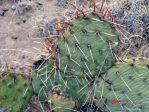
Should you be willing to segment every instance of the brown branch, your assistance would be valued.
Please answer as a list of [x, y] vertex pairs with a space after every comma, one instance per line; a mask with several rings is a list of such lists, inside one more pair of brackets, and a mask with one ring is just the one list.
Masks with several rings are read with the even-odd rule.
[[100, 7], [100, 12], [103, 12], [103, 8], [105, 0], [102, 0], [101, 9]]

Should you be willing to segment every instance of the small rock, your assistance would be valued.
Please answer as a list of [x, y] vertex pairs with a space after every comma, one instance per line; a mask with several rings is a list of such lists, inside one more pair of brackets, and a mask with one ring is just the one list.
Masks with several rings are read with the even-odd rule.
[[22, 55], [22, 59], [25, 59], [27, 57], [24, 55]]
[[15, 40], [19, 38], [18, 37], [14, 35], [11, 37], [11, 38]]
[[5, 15], [5, 11], [4, 10], [0, 10], [0, 16], [4, 16]]
[[42, 6], [44, 4], [39, 0], [35, 1], [34, 3], [40, 6]]
[[27, 17], [25, 16], [21, 16], [20, 19], [23, 23], [26, 23], [27, 19]]
[[17, 5], [15, 4], [16, 5], [12, 5], [11, 9], [14, 10], [15, 10]]
[[15, 22], [17, 23], [15, 24], [20, 25], [20, 20]]

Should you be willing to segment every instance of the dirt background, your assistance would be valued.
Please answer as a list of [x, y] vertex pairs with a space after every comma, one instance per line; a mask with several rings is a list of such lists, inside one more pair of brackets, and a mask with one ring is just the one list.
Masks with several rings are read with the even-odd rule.
[[[12, 9], [16, 3], [15, 1], [10, 1], [10, 0], [6, 2], [1, 1], [0, 6], [0, 10], [7, 10], [4, 16], [0, 16], [0, 60], [1, 70], [4, 70], [11, 67], [15, 68], [16, 73], [17, 72], [22, 71], [28, 74], [28, 68], [33, 65], [32, 64], [35, 60], [39, 59], [41, 54], [43, 53], [43, 47], [42, 42], [43, 44], [44, 37], [40, 37], [38, 34], [39, 32], [37, 31], [38, 27], [38, 23], [43, 19], [46, 18], [47, 20], [51, 20], [55, 18], [60, 18], [62, 14], [62, 12], [66, 10], [65, 9], [58, 6], [57, 1], [58, 0], [41, 0], [37, 3], [28, 1], [28, 2], [32, 7], [32, 9], [21, 16], [16, 14], [16, 12]], [[24, 17], [23, 19], [20, 17]]]
[[[41, 55], [45, 53], [44, 48], [44, 41], [46, 35], [46, 38], [49, 38], [49, 32], [48, 33], [49, 27], [51, 31], [51, 25], [50, 21], [57, 19], [55, 18], [60, 19], [64, 18], [64, 13], [65, 17], [70, 15], [70, 16], [75, 14], [73, 12], [77, 9], [72, 8], [72, 6], [67, 6], [67, 1], [76, 1], [75, 5], [76, 3], [79, 7], [81, 4], [85, 4], [84, 5], [83, 9], [90, 10], [90, 7], [88, 7], [90, 2], [87, 0], [0, 0], [0, 71], [4, 71], [11, 68], [14, 68], [15, 72], [20, 72], [20, 71], [26, 74], [29, 74], [29, 70], [31, 69], [34, 62], [36, 60], [40, 59]], [[131, 14], [131, 13], [136, 15], [133, 17], [143, 17], [143, 14], [146, 14], [148, 18], [148, 11], [149, 5], [147, 4], [146, 6], [138, 5], [139, 7], [138, 9], [134, 8], [135, 4], [132, 8], [129, 8], [133, 10], [125, 10], [129, 7], [122, 2], [126, 0], [114, 0], [114, 2], [111, 2], [111, 7], [113, 3], [116, 7], [117, 10], [120, 6], [124, 10], [122, 18]], [[141, 47], [141, 52], [141, 56], [144, 56], [149, 57], [148, 43], [147, 45], [145, 44], [142, 49]], [[27, 5], [25, 6], [21, 6], [26, 8], [27, 6], [27, 11], [23, 12], [22, 14], [22, 10], [15, 6], [19, 3], [22, 3]], [[135, 52], [133, 47], [132, 50], [128, 50], [134, 52], [133, 55], [139, 52], [140, 52], [140, 50], [135, 50]], [[40, 24], [44, 21], [44, 26], [45, 30], [46, 31], [41, 31], [41, 27], [44, 27]], [[133, 22], [125, 21], [128, 25], [132, 23]], [[146, 40], [147, 38], [148, 40], [148, 32], [146, 37], [145, 35]], [[120, 12], [119, 11], [118, 16], [122, 13]], [[97, 6], [100, 6], [99, 3], [97, 3]], [[5, 11], [4, 16], [2, 11]], [[141, 5], [144, 2], [140, 2]], [[142, 29], [139, 27], [134, 27], [137, 28]], [[16, 10], [21, 10], [17, 12]], [[139, 35], [138, 33], [134, 35]], [[50, 33], [51, 36], [53, 34], [51, 33]], [[44, 32], [44, 34], [40, 34], [42, 33]], [[134, 1], [136, 0], [131, 0]], [[124, 19], [119, 19], [122, 20]]]

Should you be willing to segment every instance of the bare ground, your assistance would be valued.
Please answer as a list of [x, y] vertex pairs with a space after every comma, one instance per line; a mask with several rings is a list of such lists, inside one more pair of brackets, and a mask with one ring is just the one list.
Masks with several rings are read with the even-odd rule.
[[10, 2], [6, 2], [0, 5], [0, 9], [6, 9], [8, 10], [5, 14], [4, 16], [0, 16], [0, 62], [1, 68], [3, 64], [3, 67], [4, 69], [14, 67], [12, 68], [16, 68], [15, 71], [18, 72], [21, 70], [22, 71], [28, 74], [29, 67], [31, 66], [34, 61], [38, 59], [43, 51], [42, 40], [43, 42], [43, 37], [40, 37], [36, 34], [38, 34], [37, 27], [38, 22], [44, 18], [51, 20], [54, 18], [59, 18], [63, 9], [60, 8], [57, 4], [57, 0], [40, 0], [42, 4], [43, 5], [38, 5], [38, 6], [31, 3], [32, 7], [33, 7], [31, 11], [27, 12], [25, 15], [26, 19], [27, 19], [25, 23], [22, 22], [17, 14], [14, 13], [16, 12], [12, 10], [12, 5], [15, 3]]

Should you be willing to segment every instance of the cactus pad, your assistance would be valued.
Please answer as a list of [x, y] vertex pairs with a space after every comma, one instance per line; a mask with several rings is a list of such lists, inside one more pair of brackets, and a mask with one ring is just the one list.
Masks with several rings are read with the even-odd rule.
[[[52, 53], [50, 59], [47, 59], [43, 65], [39, 67], [37, 71], [36, 70], [37, 77], [34, 76], [33, 86], [35, 91], [40, 97], [42, 100], [46, 97], [49, 90], [53, 90], [52, 86], [56, 86], [55, 84], [59, 85], [59, 84], [63, 87], [59, 89], [64, 93], [67, 94], [71, 97], [80, 102], [84, 102], [84, 98], [86, 97], [86, 92], [84, 95], [84, 90], [79, 92], [78, 91], [82, 89], [86, 84], [91, 85], [93, 79], [102, 73], [105, 73], [115, 62], [114, 49], [116, 45], [117, 47], [118, 41], [118, 35], [114, 28], [107, 22], [103, 20], [103, 21], [99, 20], [96, 16], [91, 15], [87, 15], [84, 17], [80, 17], [79, 19], [75, 19], [70, 22], [66, 22], [65, 25], [68, 26], [65, 32], [62, 36], [58, 38], [56, 43], [55, 44], [52, 49]], [[80, 85], [78, 81], [82, 83]], [[87, 93], [90, 90], [86, 90]], [[88, 87], [87, 85], [85, 89]], [[80, 96], [80, 98], [77, 97]]]
[[[141, 111], [147, 112], [149, 109], [149, 90], [148, 92], [149, 86], [149, 66], [148, 64], [149, 60], [140, 60], [133, 58], [135, 59], [130, 59], [123, 63], [119, 63], [115, 66], [110, 69], [107, 74], [105, 74], [101, 77], [104, 77], [101, 82], [100, 84], [102, 86], [98, 86], [98, 90], [95, 94], [95, 97], [100, 99], [101, 98], [103, 99], [101, 100], [97, 100], [97, 104], [101, 105], [99, 107], [104, 109], [106, 107], [109, 111], [116, 112], [122, 111], [139, 112], [143, 112]], [[104, 83], [102, 83], [103, 80]]]
[[26, 108], [27, 105], [32, 95], [32, 89], [31, 82], [27, 79], [26, 78], [19, 75], [18, 76], [14, 74], [10, 73], [9, 75], [9, 73], [7, 74], [6, 72], [5, 76], [3, 76], [0, 80], [0, 106], [6, 109], [7, 111], [12, 112], [19, 112]]
[[115, 57], [114, 57], [113, 53], [114, 45], [115, 47], [118, 43], [118, 37], [117, 32], [113, 29], [115, 28], [111, 27], [109, 23], [105, 21], [102, 21], [98, 20], [96, 16], [94, 16], [88, 15], [89, 20], [84, 18], [83, 17], [78, 19], [72, 20], [72, 23], [68, 22], [69, 23], [65, 23], [70, 25], [67, 29], [64, 35], [60, 38], [58, 40], [56, 44], [53, 49], [53, 55], [52, 53], [53, 58], [54, 66], [56, 69], [64, 72], [69, 74], [78, 76], [83, 74], [85, 75], [92, 76], [96, 75], [100, 72], [103, 72], [110, 68], [114, 62]]

